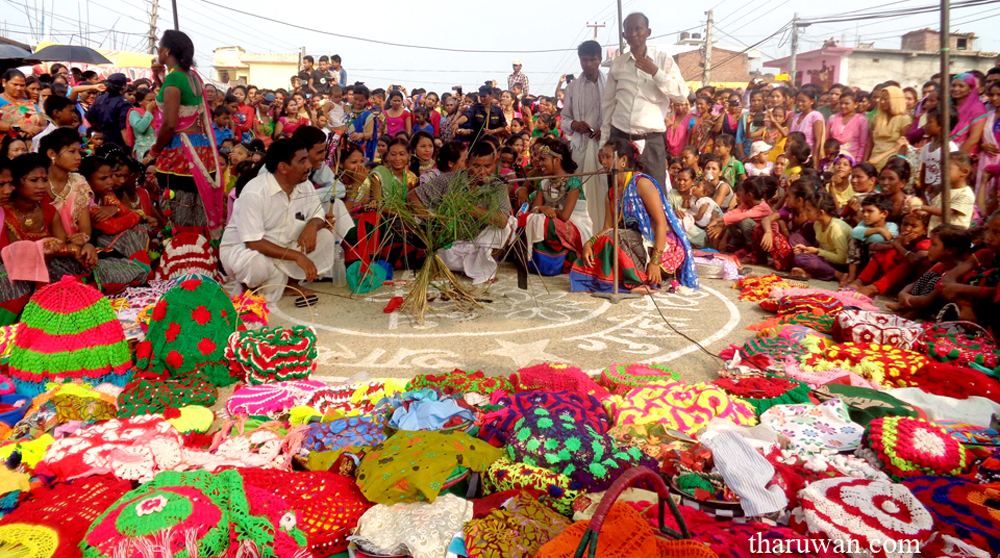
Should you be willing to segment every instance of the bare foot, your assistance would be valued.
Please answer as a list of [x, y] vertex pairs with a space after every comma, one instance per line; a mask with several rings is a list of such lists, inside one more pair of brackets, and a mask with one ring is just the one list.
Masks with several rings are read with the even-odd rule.
[[657, 292], [646, 285], [641, 285], [630, 290], [630, 293], [633, 294], [650, 295], [651, 296]]
[[315, 292], [300, 285], [290, 285], [285, 287], [285, 294], [291, 294], [297, 296], [313, 296], [317, 294]]
[[793, 278], [798, 279], [807, 279], [811, 277], [804, 269], [797, 267], [790, 269], [789, 275]]
[[895, 302], [887, 302], [886, 304], [886, 308], [891, 311], [897, 311], [902, 310], [904, 309], [901, 303]]

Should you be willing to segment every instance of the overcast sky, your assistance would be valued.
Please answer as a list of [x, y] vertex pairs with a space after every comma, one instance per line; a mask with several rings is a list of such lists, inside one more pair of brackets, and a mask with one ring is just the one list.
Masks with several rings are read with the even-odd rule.
[[[468, 90], [491, 78], [504, 83], [514, 57], [522, 60], [534, 94], [552, 91], [561, 73], [580, 73], [575, 51], [537, 52], [544, 50], [571, 49], [594, 34], [587, 23], [607, 24], [597, 32], [601, 44], [616, 44], [616, 3], [602, 0], [499, 2], [487, 13], [482, 2], [386, 1], [377, 3], [306, 0], [291, 2], [256, 0], [212, 0], [244, 11], [320, 30], [402, 44], [485, 51], [525, 51], [517, 53], [484, 53], [450, 52], [380, 45], [302, 30], [240, 14], [196, 0], [177, 0], [181, 29], [190, 34], [196, 45], [198, 66], [209, 68], [213, 49], [237, 44], [251, 52], [295, 52], [304, 46], [311, 55], [340, 53], [351, 81], [363, 81], [375, 88], [397, 82], [409, 88], [419, 85], [442, 92], [460, 83]], [[625, 14], [640, 10], [649, 15], [653, 36], [666, 35], [650, 43], [673, 44], [680, 29], [704, 33], [705, 9], [714, 7], [717, 45], [745, 48], [774, 33], [790, 20], [794, 11], [807, 18], [933, 5], [930, 0], [841, 0], [835, 3], [800, 0], [710, 0], [718, 3], [639, 0], [623, 0]], [[146, 51], [150, 0], [46, 0], [46, 23], [56, 41]], [[921, 15], [810, 26], [803, 30], [801, 51], [818, 48], [824, 39], [833, 37], [852, 47], [859, 36], [862, 42], [874, 41], [878, 47], [899, 48], [900, 36], [908, 30], [938, 26], [938, 12]], [[0, 0], [0, 28], [11, 38], [33, 44], [39, 37], [42, 0]], [[996, 33], [1000, 5], [985, 5], [952, 10], [953, 31], [976, 32], [981, 50], [1000, 51], [1000, 34]], [[760, 47], [764, 60], [789, 55], [788, 37], [786, 33], [773, 37]], [[158, 27], [161, 31], [173, 25], [169, 0], [162, 0]], [[81, 41], [81, 27], [87, 39]]]

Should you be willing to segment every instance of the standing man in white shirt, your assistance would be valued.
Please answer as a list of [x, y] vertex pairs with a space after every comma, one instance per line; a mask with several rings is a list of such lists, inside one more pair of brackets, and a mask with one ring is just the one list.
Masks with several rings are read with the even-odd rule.
[[[279, 300], [289, 279], [309, 282], [330, 272], [333, 265], [334, 235], [326, 228], [325, 213], [308, 176], [311, 168], [306, 147], [296, 139], [278, 139], [269, 147], [266, 157], [266, 172], [248, 183], [236, 201], [232, 217], [225, 230], [220, 247], [220, 260], [227, 275], [248, 288], [268, 286], [261, 292], [270, 303]], [[296, 300], [297, 307], [316, 302], [315, 294], [307, 292]]]
[[636, 144], [641, 153], [639, 160], [643, 165], [644, 171], [658, 181], [662, 187], [667, 188], [666, 175], [665, 117], [670, 111], [670, 102], [686, 99], [690, 92], [677, 65], [668, 53], [660, 52], [649, 53], [646, 42], [651, 33], [647, 17], [641, 13], [632, 13], [623, 21], [623, 35], [630, 48], [628, 54], [621, 53], [612, 62], [605, 90], [602, 113], [601, 137], [608, 141], [624, 137]]
[[[602, 59], [602, 48], [597, 41], [587, 41], [578, 46], [578, 54], [583, 74], [579, 79], [574, 80], [566, 87], [562, 112], [562, 130], [569, 137], [573, 157], [580, 173], [595, 172], [600, 168], [598, 156], [601, 147], [602, 101], [604, 97], [606, 79], [599, 69]], [[603, 176], [591, 176], [583, 179], [584, 196], [588, 200], [587, 209], [593, 223], [604, 224], [605, 205], [603, 201], [607, 193], [607, 182]]]

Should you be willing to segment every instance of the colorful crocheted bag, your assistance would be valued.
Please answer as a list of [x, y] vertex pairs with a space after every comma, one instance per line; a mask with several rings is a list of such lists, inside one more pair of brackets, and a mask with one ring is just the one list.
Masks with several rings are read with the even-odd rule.
[[29, 558], [68, 558], [81, 555], [78, 546], [87, 529], [105, 509], [131, 489], [131, 483], [106, 475], [82, 478], [71, 482], [33, 488], [30, 497], [22, 502], [15, 510], [0, 520], [0, 556], [13, 556]]
[[174, 279], [184, 275], [193, 273], [207, 276], [216, 281], [221, 281], [218, 262], [214, 255], [214, 251], [205, 237], [194, 232], [183, 231], [169, 239], [164, 243], [159, 266], [154, 277], [161, 280]]
[[279, 381], [308, 379], [311, 373], [315, 371], [317, 351], [315, 330], [307, 326], [265, 328], [258, 330], [239, 331], [231, 335], [225, 348], [225, 357], [229, 364], [231, 374], [246, 383], [253, 385]]
[[191, 405], [213, 406], [218, 398], [218, 387], [207, 381], [202, 373], [195, 371], [177, 373], [172, 377], [165, 373], [140, 372], [134, 375], [132, 380], [118, 397], [118, 417], [126, 417], [158, 413]]
[[543, 492], [538, 499], [562, 514], [570, 517], [573, 513], [573, 501], [585, 493], [580, 483], [571, 479], [567, 476], [545, 468], [512, 461], [506, 457], [501, 457], [492, 463], [482, 477], [483, 483], [484, 495], [511, 490], [535, 490]]
[[[923, 505], [905, 486], [885, 481], [839, 477], [814, 482], [799, 492], [801, 508], [796, 510], [792, 527], [807, 528], [809, 535], [840, 542], [843, 548], [862, 548], [863, 552], [851, 556], [871, 556], [865, 550], [882, 547], [885, 558], [909, 558], [916, 554], [934, 531], [934, 519]], [[917, 540], [917, 547], [890, 548], [888, 542], [899, 543]]]
[[691, 436], [703, 428], [715, 417], [730, 420], [740, 425], [751, 426], [757, 423], [755, 410], [748, 403], [730, 395], [718, 387], [703, 383], [692, 385], [688, 385], [682, 382], [654, 383], [631, 390], [617, 406], [615, 424], [645, 424], [658, 423]]
[[154, 308], [146, 339], [136, 347], [136, 367], [141, 370], [159, 373], [165, 370], [172, 375], [198, 370], [205, 374], [207, 380], [217, 386], [225, 386], [234, 382], [224, 358], [225, 349], [231, 334], [236, 331], [236, 312], [231, 300], [217, 283], [204, 279], [195, 278], [185, 280], [167, 292]]
[[501, 395], [495, 394], [490, 403], [503, 407], [495, 411], [486, 414], [482, 417], [479, 437], [498, 447], [505, 445], [509, 435], [518, 421], [533, 408], [543, 408], [554, 415], [568, 417], [578, 424], [590, 426], [597, 434], [606, 433], [610, 426], [607, 414], [601, 403], [593, 396], [574, 391], [539, 391], [520, 392], [510, 395]]
[[763, 413], [775, 405], [809, 403], [810, 387], [803, 382], [778, 377], [770, 374], [765, 377], [747, 377], [736, 379], [719, 378], [711, 383], [716, 386], [721, 388], [731, 395], [736, 396], [753, 406], [758, 417]]
[[609, 392], [595, 382], [579, 368], [559, 363], [545, 363], [520, 369], [509, 377], [515, 391], [543, 390], [560, 391], [577, 391], [591, 395], [602, 401], [610, 396]]
[[840, 342], [871, 343], [890, 346], [902, 349], [913, 349], [915, 344], [923, 329], [919, 323], [892, 314], [859, 310], [844, 310], [836, 314], [836, 320], [833, 332], [835, 339]]
[[507, 455], [510, 460], [544, 468], [560, 473], [579, 483], [588, 491], [600, 491], [608, 488], [620, 474], [632, 467], [642, 465], [655, 467], [656, 462], [636, 447], [622, 448], [617, 446], [613, 438], [605, 434], [598, 434], [591, 428], [575, 421], [570, 417], [555, 415], [543, 408], [535, 407], [530, 410], [516, 424], [507, 444]]
[[482, 371], [468, 372], [457, 369], [451, 372], [440, 374], [419, 374], [407, 384], [406, 391], [413, 391], [426, 388], [431, 388], [448, 395], [453, 394], [476, 393], [488, 396], [497, 391], [511, 392], [513, 388], [509, 381], [503, 377], [486, 377]]
[[125, 494], [94, 521], [80, 545], [85, 558], [138, 558], [144, 555], [144, 549], [157, 548], [166, 556], [223, 556], [238, 548], [235, 555], [278, 556], [293, 558], [292, 554], [274, 552], [279, 549], [275, 543], [284, 535], [293, 537], [301, 548], [306, 544], [305, 534], [297, 528], [294, 512], [286, 512], [285, 519], [276, 526], [270, 518], [252, 512], [241, 477], [236, 471], [228, 470], [215, 475], [204, 471], [178, 472], [169, 471], [161, 473], [154, 479]]
[[981, 484], [961, 478], [935, 477], [927, 476], [904, 480], [902, 484], [909, 488], [915, 497], [922, 502], [934, 517], [936, 531], [956, 537], [994, 555], [1000, 554], [1000, 484]]
[[907, 478], [925, 475], [952, 476], [963, 474], [971, 463], [971, 455], [958, 439], [945, 432], [942, 428], [922, 419], [894, 416], [872, 420], [865, 432], [862, 442], [862, 448], [856, 453], [898, 481]]
[[606, 367], [602, 372], [600, 384], [616, 395], [624, 395], [633, 388], [641, 387], [653, 382], [682, 381], [680, 374], [664, 366], [655, 364], [625, 364]]
[[246, 486], [253, 486], [281, 498], [296, 515], [298, 527], [305, 532], [309, 549], [314, 557], [321, 558], [346, 551], [348, 544], [346, 537], [351, 534], [359, 519], [373, 504], [366, 500], [352, 478], [326, 471], [308, 472], [290, 472], [252, 468], [239, 469]]
[[806, 360], [806, 365], [820, 371], [833, 367], [842, 368], [856, 373], [875, 384], [888, 388], [901, 387], [919, 387], [912, 376], [930, 361], [927, 357], [913, 351], [883, 345], [846, 342], [828, 349], [825, 353], [812, 356]]
[[122, 325], [117, 319], [108, 301], [97, 289], [83, 284], [71, 276], [64, 276], [61, 280], [43, 287], [32, 296], [22, 315], [23, 327], [16, 337], [9, 359], [9, 375], [17, 386], [18, 393], [35, 396], [44, 392], [46, 383], [79, 380], [94, 384], [106, 382], [123, 387], [128, 381], [131, 361]]
[[236, 390], [226, 403], [226, 410], [230, 416], [251, 416], [276, 418], [302, 402], [308, 399], [314, 391], [325, 386], [324, 382], [305, 380], [297, 380], [244, 386]]
[[843, 309], [843, 303], [836, 297], [828, 294], [818, 293], [810, 293], [812, 294], [792, 295], [784, 296], [779, 299], [777, 305], [777, 313], [781, 315], [807, 313], [805, 314], [824, 315], [836, 314]]

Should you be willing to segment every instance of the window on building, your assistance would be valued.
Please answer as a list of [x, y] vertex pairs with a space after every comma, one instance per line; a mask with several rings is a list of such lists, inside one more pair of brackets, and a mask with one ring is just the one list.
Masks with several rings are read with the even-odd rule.
[[968, 39], [966, 38], [958, 38], [957, 41], [957, 50], [967, 50], [968, 46]]
[[219, 77], [219, 81], [226, 83], [229, 81], [229, 74], [228, 70], [218, 70]]

